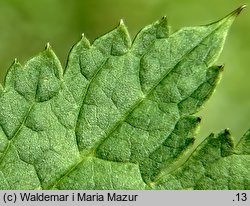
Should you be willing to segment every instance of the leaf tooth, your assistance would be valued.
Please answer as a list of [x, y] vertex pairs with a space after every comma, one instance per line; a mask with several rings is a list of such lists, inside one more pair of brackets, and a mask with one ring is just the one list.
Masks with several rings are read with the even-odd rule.
[[14, 64], [17, 64], [18, 62], [17, 58], [14, 59]]
[[226, 128], [224, 131], [225, 135], [231, 135], [231, 132], [229, 128]]
[[110, 32], [100, 37], [94, 41], [92, 45], [95, 47], [104, 54], [110, 54], [114, 56], [119, 56], [124, 54], [128, 52], [131, 46], [131, 39], [128, 32], [127, 28], [123, 22], [124, 21], [120, 21], [119, 25], [113, 30]]
[[4, 84], [4, 88], [6, 89], [10, 88], [14, 88], [16, 75], [15, 72], [16, 74], [16, 70], [21, 69], [22, 69], [22, 65], [17, 61], [17, 59], [16, 57], [8, 70], [6, 75], [5, 77]]
[[82, 33], [81, 36], [81, 40], [80, 41], [84, 47], [89, 49], [91, 46], [90, 42], [89, 41], [86, 37], [84, 33]]
[[235, 146], [234, 138], [233, 138], [229, 129], [230, 128], [227, 128], [218, 135], [219, 140], [221, 143], [221, 156], [224, 157], [228, 156], [233, 154]]
[[45, 50], [47, 50], [51, 49], [51, 46], [49, 42], [47, 42], [45, 48]]
[[[52, 69], [54, 69], [55, 75], [58, 79], [62, 79], [63, 73], [63, 71], [60, 61], [57, 56], [52, 49], [52, 47], [50, 43], [48, 41], [45, 48], [45, 51], [41, 52], [40, 54], [36, 56], [32, 59], [30, 61], [35, 59], [35, 58], [39, 56], [43, 57], [43, 64], [46, 64], [46, 60], [44, 59], [48, 58], [47, 61], [52, 61], [53, 63], [53, 60], [56, 66]], [[28, 61], [27, 63], [29, 63]]]
[[218, 70], [222, 72], [223, 70], [224, 72], [224, 69], [225, 65], [223, 64], [224, 65], [220, 65], [216, 68], [220, 69]]
[[13, 88], [27, 100], [29, 101], [33, 101], [35, 100], [40, 102], [42, 101], [46, 101], [50, 99], [56, 94], [57, 94], [60, 88], [63, 71], [60, 62], [55, 54], [51, 48], [50, 44], [47, 43], [44, 51], [40, 52], [39, 54], [27, 61], [23, 68], [18, 62], [16, 58], [13, 64], [9, 70], [8, 74], [6, 77], [6, 87]]
[[125, 25], [123, 19], [120, 19], [119, 26], [121, 25]]
[[157, 27], [156, 34], [156, 38], [160, 39], [163, 38], [167, 38], [169, 36], [170, 32], [170, 28], [168, 24], [168, 20], [166, 16], [163, 16], [161, 20], [160, 20], [156, 23]]
[[168, 25], [168, 21], [166, 16], [165, 16], [161, 19], [145, 27], [138, 33], [137, 34], [133, 41], [132, 49], [136, 56], [143, 56], [148, 49], [157, 41], [160, 39], [169, 37], [170, 32], [170, 28]]
[[111, 54], [115, 56], [119, 56], [125, 54], [130, 49], [131, 45], [131, 39], [129, 35], [129, 33], [126, 26], [125, 25], [122, 19], [121, 19], [118, 26], [115, 30], [116, 30], [116, 34], [114, 36], [111, 48]]
[[18, 58], [14, 58], [13, 63], [12, 61], [11, 68], [13, 65], [17, 65], [21, 63], [20, 62], [19, 63]]

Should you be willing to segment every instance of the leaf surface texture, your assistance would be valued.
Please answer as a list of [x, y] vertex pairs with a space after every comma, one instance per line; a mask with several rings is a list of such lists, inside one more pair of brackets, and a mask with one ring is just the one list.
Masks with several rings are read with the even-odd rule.
[[212, 134], [197, 146], [195, 136], [201, 119], [194, 115], [211, 96], [220, 78], [223, 67], [214, 65], [221, 52], [229, 29], [235, 18], [242, 8], [214, 23], [203, 26], [183, 28], [171, 34], [166, 17], [142, 29], [132, 43], [126, 27], [122, 21], [114, 30], [98, 38], [91, 44], [84, 36], [72, 49], [69, 55], [67, 66], [64, 72], [59, 61], [49, 45], [45, 50], [30, 60], [23, 66], [15, 60], [6, 77], [4, 87], [0, 86], [0, 189], [198, 189], [250, 189], [249, 175], [250, 155], [249, 145], [250, 136], [248, 131], [237, 145], [227, 129], [217, 135]]

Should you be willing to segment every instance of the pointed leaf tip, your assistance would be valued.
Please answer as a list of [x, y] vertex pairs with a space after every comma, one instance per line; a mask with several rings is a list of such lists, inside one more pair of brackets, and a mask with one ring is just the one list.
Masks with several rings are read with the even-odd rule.
[[246, 5], [243, 5], [239, 7], [224, 17], [224, 18], [220, 20], [222, 22], [220, 23], [225, 23], [229, 26], [231, 26], [231, 25], [239, 14], [240, 14], [243, 9], [246, 8]]
[[241, 6], [235, 10], [229, 15], [231, 16], [238, 16], [242, 11], [244, 9], [248, 6], [247, 5], [243, 5]]
[[238, 16], [244, 8], [245, 9], [247, 6], [247, 5], [243, 5], [237, 9], [235, 10], [237, 11], [235, 11]]

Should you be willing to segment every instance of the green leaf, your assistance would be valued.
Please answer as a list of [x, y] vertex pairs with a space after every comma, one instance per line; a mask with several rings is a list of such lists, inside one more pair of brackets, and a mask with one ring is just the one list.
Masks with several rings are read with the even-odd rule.
[[244, 7], [240, 7], [225, 18], [209, 25], [183, 28], [171, 34], [165, 17], [141, 30], [132, 43], [125, 25], [122, 20], [117, 28], [91, 43], [83, 36], [70, 52], [66, 69], [64, 73], [59, 61], [49, 45], [38, 55], [30, 60], [23, 66], [15, 60], [6, 77], [4, 88], [0, 87], [0, 189], [191, 189], [249, 189], [249, 168], [250, 164], [249, 131], [236, 145], [228, 130], [217, 135], [211, 135], [197, 147], [199, 141], [194, 140], [201, 118], [193, 116], [211, 96], [220, 78], [223, 67], [214, 65], [220, 54], [228, 31], [235, 18]]
[[171, 172], [164, 172], [159, 175], [157, 180], [152, 186], [156, 189], [197, 189], [201, 190], [212, 189], [216, 190], [231, 189], [229, 190], [245, 189], [250, 190], [250, 185], [249, 172], [250, 160], [249, 156], [250, 152], [249, 146], [250, 140], [250, 130], [245, 134], [240, 143], [236, 146], [228, 130], [226, 130], [217, 135], [211, 134], [193, 153], [186, 163], [179, 167], [173, 168]]

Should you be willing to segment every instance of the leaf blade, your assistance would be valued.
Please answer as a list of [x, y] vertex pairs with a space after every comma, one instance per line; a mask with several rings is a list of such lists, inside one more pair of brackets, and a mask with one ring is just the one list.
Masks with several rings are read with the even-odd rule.
[[[32, 189], [36, 188], [49, 189], [147, 189], [151, 188], [169, 189], [173, 178], [178, 178], [172, 186], [182, 188], [206, 188], [202, 185], [196, 184], [195, 179], [200, 173], [194, 173], [192, 178], [184, 182], [177, 171], [181, 171], [185, 174], [186, 163], [182, 165], [181, 161], [189, 151], [194, 150], [194, 138], [200, 119], [191, 115], [197, 112], [212, 94], [220, 78], [222, 67], [213, 65], [221, 52], [228, 30], [237, 15], [243, 8], [243, 6], [220, 21], [204, 26], [185, 28], [171, 34], [165, 18], [146, 27], [140, 31], [132, 44], [125, 25], [122, 20], [117, 28], [90, 44], [84, 36], [71, 50], [64, 76], [60, 63], [49, 46], [40, 54], [31, 60], [23, 67], [15, 61], [7, 76], [4, 89], [0, 89], [0, 176], [1, 188], [16, 189]], [[242, 155], [245, 159], [242, 169], [247, 175], [248, 159], [248, 139], [241, 140], [236, 150], [224, 133], [214, 139], [221, 144], [222, 136], [226, 138], [221, 162], [221, 169], [230, 168], [229, 161], [236, 162], [239, 166]], [[206, 174], [217, 176], [216, 169], [206, 168]], [[186, 162], [192, 161], [199, 152], [194, 152]], [[21, 176], [15, 169], [16, 165], [22, 168]], [[239, 152], [240, 158], [236, 157], [233, 152]], [[241, 186], [233, 183], [231, 188]], [[209, 182], [206, 186], [213, 188]], [[242, 170], [235, 168], [236, 173]], [[199, 168], [199, 161], [195, 167]], [[240, 184], [245, 183], [242, 178]]]

